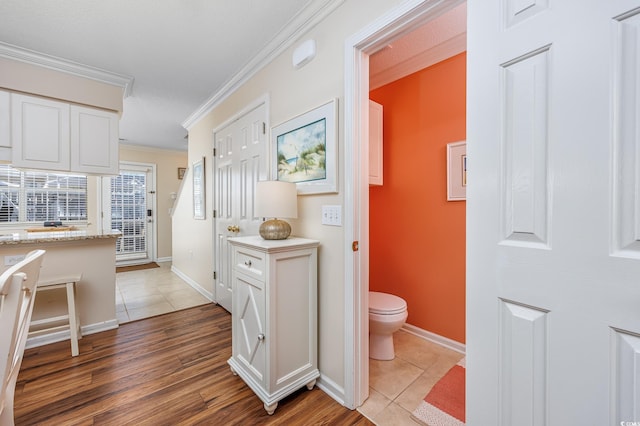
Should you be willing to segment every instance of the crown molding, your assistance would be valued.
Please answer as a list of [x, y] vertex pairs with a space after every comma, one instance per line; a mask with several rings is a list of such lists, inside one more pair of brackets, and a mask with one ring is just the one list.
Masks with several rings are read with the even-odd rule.
[[308, 5], [289, 21], [287, 25], [249, 62], [182, 123], [183, 127], [188, 130], [196, 123], [237, 90], [252, 77], [298, 40], [299, 37], [311, 29], [338, 8], [346, 0], [312, 0]]
[[86, 78], [108, 84], [123, 88], [123, 97], [125, 98], [131, 95], [134, 78], [130, 76], [119, 74], [49, 55], [23, 48], [0, 41], [0, 57], [10, 59], [76, 76]]

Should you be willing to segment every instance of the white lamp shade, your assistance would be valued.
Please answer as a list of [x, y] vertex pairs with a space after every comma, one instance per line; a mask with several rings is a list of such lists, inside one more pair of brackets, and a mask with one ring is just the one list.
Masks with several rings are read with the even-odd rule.
[[274, 218], [297, 218], [297, 188], [295, 183], [280, 181], [258, 181], [256, 186], [255, 203], [255, 213], [257, 217]]

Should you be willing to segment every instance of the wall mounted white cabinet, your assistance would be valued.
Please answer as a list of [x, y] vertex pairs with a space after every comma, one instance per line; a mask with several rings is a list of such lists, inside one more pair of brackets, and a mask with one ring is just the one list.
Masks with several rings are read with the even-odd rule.
[[233, 315], [232, 320], [232, 356], [228, 362], [233, 372], [241, 377], [262, 401], [268, 414], [274, 413], [280, 400], [303, 386], [312, 389], [319, 374], [317, 366], [317, 251], [318, 241], [299, 238], [289, 238], [285, 240], [264, 240], [259, 236], [228, 238], [232, 246]]
[[38, 169], [68, 171], [70, 170], [69, 139], [70, 130], [69, 117], [69, 104], [52, 100], [16, 94], [12, 94], [11, 98], [12, 163], [15, 167], [21, 167]]
[[369, 103], [369, 185], [383, 185], [383, 107], [382, 105], [370, 100]]
[[11, 104], [9, 92], [0, 90], [0, 160], [10, 160], [11, 135], [10, 128], [11, 125], [10, 120], [10, 112]]
[[119, 142], [118, 131], [118, 115], [112, 112], [79, 106], [72, 105], [70, 110], [71, 130], [70, 148], [71, 160], [71, 170], [84, 173], [107, 175], [117, 175], [119, 171], [119, 155], [118, 146]]
[[74, 105], [59, 101], [20, 94], [11, 93], [11, 139], [11, 163], [16, 167], [48, 170], [67, 171], [90, 174], [115, 175], [119, 174], [118, 139], [118, 117], [116, 113], [97, 109]]

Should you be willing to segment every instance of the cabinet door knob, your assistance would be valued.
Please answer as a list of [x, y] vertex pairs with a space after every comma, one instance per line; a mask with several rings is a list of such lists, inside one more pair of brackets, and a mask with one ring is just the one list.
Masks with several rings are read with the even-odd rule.
[[258, 340], [260, 341], [264, 341], [265, 337], [266, 336], [262, 333], [258, 334]]
[[244, 262], [245, 266], [250, 267], [252, 266], [252, 264], [251, 260], [248, 260]]

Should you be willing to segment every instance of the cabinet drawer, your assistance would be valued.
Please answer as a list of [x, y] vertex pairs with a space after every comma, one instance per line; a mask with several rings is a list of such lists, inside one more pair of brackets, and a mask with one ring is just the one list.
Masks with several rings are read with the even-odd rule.
[[247, 275], [255, 278], [261, 281], [264, 281], [265, 267], [265, 259], [262, 253], [237, 247], [235, 253], [235, 264], [234, 266], [236, 270]]

